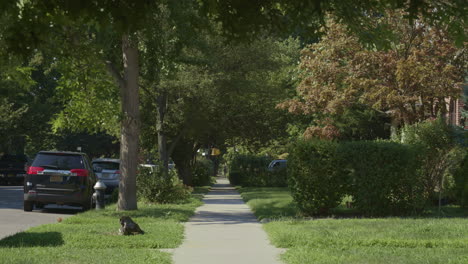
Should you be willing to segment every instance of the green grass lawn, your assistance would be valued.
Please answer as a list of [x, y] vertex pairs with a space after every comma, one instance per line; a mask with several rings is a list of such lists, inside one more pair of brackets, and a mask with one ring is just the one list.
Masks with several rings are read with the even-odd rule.
[[259, 218], [275, 219], [264, 225], [272, 243], [279, 248], [288, 248], [287, 252], [282, 255], [283, 262], [290, 264], [319, 263], [410, 263], [468, 263], [468, 225], [467, 210], [451, 207], [444, 208], [445, 215], [464, 216], [460, 217], [433, 218], [434, 210], [428, 210], [424, 217], [414, 218], [343, 218], [351, 212], [355, 215], [355, 211], [341, 206], [334, 211], [342, 218], [328, 218], [307, 221], [300, 218], [297, 210], [287, 188], [241, 188], [240, 192], [248, 204]]
[[[93, 210], [78, 214], [66, 219], [59, 223], [49, 224], [31, 228], [28, 230], [0, 240], [0, 263], [159, 263], [171, 263], [171, 255], [157, 249], [176, 248], [182, 243], [184, 230], [182, 222], [186, 221], [202, 203], [198, 198], [201, 196], [200, 192], [206, 192], [207, 188], [195, 189], [197, 198], [192, 198], [190, 202], [183, 204], [173, 204], [159, 205], [138, 203], [139, 211], [117, 212], [114, 205], [107, 206], [105, 210], [97, 211]], [[118, 230], [120, 226], [119, 219], [121, 215], [129, 215], [145, 231], [145, 235], [127, 236], [118, 236]]]

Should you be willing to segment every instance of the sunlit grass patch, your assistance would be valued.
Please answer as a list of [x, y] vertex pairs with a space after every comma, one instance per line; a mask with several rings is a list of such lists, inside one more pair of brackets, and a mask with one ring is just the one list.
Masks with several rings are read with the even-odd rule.
[[287, 188], [241, 188], [240, 193], [259, 219], [269, 218], [269, 222], [263, 225], [273, 245], [280, 248], [287, 248], [286, 253], [282, 255], [282, 260], [288, 264], [298, 264], [315, 263], [322, 264], [351, 263], [400, 264], [439, 263], [468, 263], [468, 218], [464, 217], [468, 214], [468, 210], [457, 207], [447, 206], [443, 208], [444, 215], [449, 217], [437, 217], [437, 208], [431, 208], [421, 216], [417, 218], [360, 218], [357, 211], [352, 208], [348, 208], [343, 204], [333, 210], [334, 217], [318, 219], [302, 218]]

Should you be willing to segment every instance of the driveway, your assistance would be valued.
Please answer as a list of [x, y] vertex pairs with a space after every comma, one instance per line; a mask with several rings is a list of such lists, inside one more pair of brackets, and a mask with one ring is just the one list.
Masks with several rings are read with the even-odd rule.
[[63, 219], [82, 211], [80, 207], [58, 206], [47, 206], [41, 210], [35, 210], [31, 212], [23, 212], [23, 186], [0, 186], [0, 239], [18, 232], [26, 230], [31, 227], [43, 224], [52, 223], [56, 222], [59, 217]]

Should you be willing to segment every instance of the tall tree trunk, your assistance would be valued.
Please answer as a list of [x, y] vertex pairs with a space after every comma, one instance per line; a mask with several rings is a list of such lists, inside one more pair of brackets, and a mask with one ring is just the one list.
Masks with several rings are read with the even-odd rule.
[[119, 185], [119, 197], [117, 207], [118, 210], [137, 210], [136, 183], [136, 175], [138, 162], [139, 140], [139, 90], [138, 81], [139, 73], [138, 48], [137, 44], [131, 41], [128, 35], [123, 35], [122, 40], [123, 64], [124, 69], [123, 82], [121, 86], [121, 104], [123, 117], [121, 123], [121, 140], [120, 155], [121, 165], [120, 163], [121, 179]]
[[175, 161], [174, 159], [174, 161], [176, 165], [177, 171], [182, 180], [185, 185], [192, 186], [193, 184], [192, 165], [191, 167], [190, 161], [184, 160], [179, 160]]
[[168, 177], [168, 169], [169, 157], [167, 145], [167, 137], [164, 131], [164, 121], [165, 115], [167, 111], [167, 93], [165, 90], [162, 94], [157, 97], [157, 122], [156, 126], [158, 137], [158, 149], [159, 157], [163, 167], [163, 172], [164, 176]]
[[184, 184], [191, 186], [193, 185], [192, 161], [196, 152], [194, 145], [194, 143], [189, 140], [180, 139], [174, 147], [173, 151], [171, 155], [172, 159], [173, 159], [177, 169], [177, 171]]

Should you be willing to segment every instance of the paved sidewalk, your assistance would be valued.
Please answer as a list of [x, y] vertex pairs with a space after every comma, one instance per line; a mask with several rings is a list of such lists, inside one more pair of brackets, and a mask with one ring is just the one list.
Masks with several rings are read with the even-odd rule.
[[281, 251], [270, 244], [266, 234], [248, 206], [244, 203], [238, 192], [231, 186], [225, 178], [220, 178], [203, 200], [205, 204], [197, 209], [196, 213], [185, 225], [185, 239], [183, 244], [179, 248], [175, 249], [173, 258], [176, 264], [228, 264], [232, 263], [241, 264], [277, 264], [282, 263], [278, 260]]

